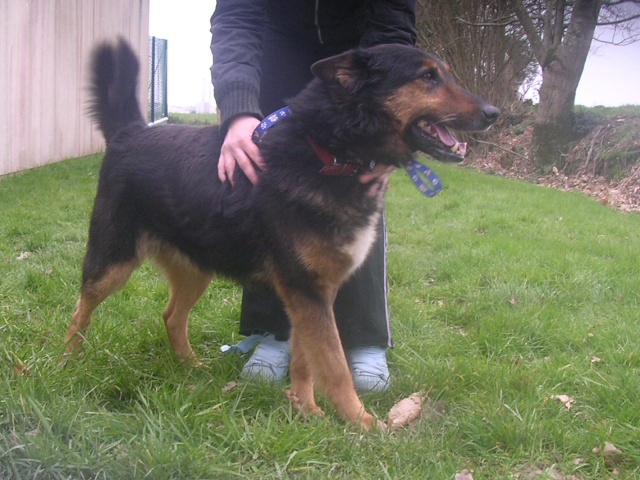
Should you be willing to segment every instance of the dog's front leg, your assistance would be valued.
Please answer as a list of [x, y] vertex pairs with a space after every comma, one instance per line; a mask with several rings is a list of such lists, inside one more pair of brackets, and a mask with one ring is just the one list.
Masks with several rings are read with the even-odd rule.
[[291, 389], [287, 394], [295, 409], [299, 411], [304, 415], [308, 414], [321, 416], [325, 413], [317, 406], [315, 402], [313, 378], [311, 370], [304, 353], [304, 348], [297, 333], [297, 329], [293, 328], [290, 337], [292, 358], [290, 368], [291, 382], [292, 380]]
[[283, 300], [292, 324], [292, 339], [291, 389], [295, 405], [303, 411], [317, 413], [322, 412], [315, 403], [313, 392], [314, 379], [324, 391], [341, 415], [352, 424], [370, 429], [378, 425], [376, 419], [368, 413], [357, 395], [340, 340], [333, 312], [334, 293], [315, 298], [289, 288], [280, 286], [278, 290]]

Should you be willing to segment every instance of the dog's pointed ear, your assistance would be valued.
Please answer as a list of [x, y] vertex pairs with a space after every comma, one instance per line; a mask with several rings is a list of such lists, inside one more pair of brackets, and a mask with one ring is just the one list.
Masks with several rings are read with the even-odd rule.
[[354, 88], [357, 82], [356, 72], [354, 67], [356, 60], [354, 51], [348, 51], [342, 54], [326, 58], [316, 62], [311, 66], [311, 70], [314, 75], [323, 81], [329, 83], [335, 83], [339, 84], [345, 88], [350, 90]]

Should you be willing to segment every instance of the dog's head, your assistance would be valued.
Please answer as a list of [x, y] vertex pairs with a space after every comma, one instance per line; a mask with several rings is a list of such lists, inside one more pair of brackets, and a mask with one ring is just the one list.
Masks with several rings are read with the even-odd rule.
[[447, 64], [441, 60], [412, 47], [399, 45], [381, 45], [372, 48], [352, 50], [340, 55], [321, 60], [312, 66], [313, 74], [331, 87], [333, 95], [350, 109], [352, 122], [348, 127], [368, 131], [385, 140], [376, 146], [383, 147], [386, 163], [400, 165], [409, 161], [415, 151], [421, 151], [441, 161], [458, 162], [463, 160], [466, 152], [466, 145], [458, 142], [449, 129], [476, 131], [489, 128], [498, 118], [499, 110], [466, 90], [456, 83]]

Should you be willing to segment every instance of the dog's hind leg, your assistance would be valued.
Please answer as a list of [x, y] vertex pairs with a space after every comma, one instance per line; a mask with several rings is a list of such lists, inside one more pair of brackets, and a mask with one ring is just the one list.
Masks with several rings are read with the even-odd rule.
[[169, 247], [165, 247], [153, 258], [166, 274], [170, 285], [171, 293], [170, 300], [163, 314], [164, 322], [171, 345], [181, 362], [190, 362], [196, 365], [200, 364], [190, 344], [188, 336], [188, 321], [190, 312], [192, 308], [206, 290], [212, 278], [211, 274], [204, 273], [194, 265], [185, 257]]
[[108, 266], [101, 275], [94, 279], [84, 278], [80, 298], [68, 329], [65, 339], [67, 345], [67, 349], [64, 358], [65, 359], [69, 356], [81, 346], [83, 339], [83, 335], [90, 323], [92, 315], [97, 306], [113, 293], [124, 285], [130, 277], [132, 272], [140, 265], [138, 259]]
[[89, 327], [93, 311], [110, 295], [125, 285], [134, 270], [139, 267], [145, 255], [145, 248], [130, 210], [120, 196], [122, 188], [115, 185], [109, 185], [104, 173], [106, 161], [105, 157], [102, 169], [90, 225], [86, 254], [83, 262], [82, 283], [79, 299], [65, 338], [67, 348], [63, 361], [82, 345], [84, 331]]

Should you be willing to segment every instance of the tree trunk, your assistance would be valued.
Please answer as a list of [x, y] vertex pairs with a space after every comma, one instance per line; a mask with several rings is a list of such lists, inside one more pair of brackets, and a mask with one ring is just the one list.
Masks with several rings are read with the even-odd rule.
[[602, 0], [574, 0], [569, 22], [563, 37], [561, 32], [566, 6], [562, 0], [546, 0], [546, 7], [548, 15], [555, 15], [554, 22], [556, 28], [545, 28], [544, 38], [536, 31], [533, 23], [526, 11], [522, 0], [513, 0], [515, 12], [526, 33], [542, 71], [542, 84], [540, 90], [540, 101], [534, 129], [533, 146], [533, 154], [538, 167], [544, 171], [549, 170], [555, 165], [563, 166], [563, 156], [573, 138], [574, 103], [577, 87], [582, 74], [602, 5]]
[[563, 167], [563, 158], [573, 137], [574, 115], [574, 103], [579, 73], [577, 80], [575, 73], [564, 68], [558, 59], [549, 64], [543, 71], [543, 79], [539, 93], [540, 99], [533, 132], [533, 155], [538, 168], [547, 173], [555, 166]]
[[547, 61], [541, 64], [543, 80], [540, 91], [540, 102], [534, 130], [533, 151], [537, 165], [543, 170], [551, 169], [554, 165], [564, 166], [564, 156], [573, 137], [575, 95], [584, 67], [602, 6], [602, 0], [576, 0], [571, 15], [569, 24], [562, 42], [554, 52], [547, 52]]

